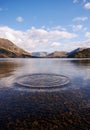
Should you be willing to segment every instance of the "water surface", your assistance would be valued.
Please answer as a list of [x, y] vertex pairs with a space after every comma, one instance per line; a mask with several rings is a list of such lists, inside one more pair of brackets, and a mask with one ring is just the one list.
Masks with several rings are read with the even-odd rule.
[[56, 58], [58, 59], [0, 59], [0, 128], [3, 129], [11, 129], [40, 130], [45, 129], [45, 130], [49, 129], [56, 130], [89, 130], [90, 121], [89, 116], [90, 118], [90, 59], [62, 59]]

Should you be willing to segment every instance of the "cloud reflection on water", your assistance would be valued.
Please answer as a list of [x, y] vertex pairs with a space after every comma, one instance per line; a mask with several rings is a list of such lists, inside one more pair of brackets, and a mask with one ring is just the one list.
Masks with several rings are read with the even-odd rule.
[[3, 79], [2, 82], [3, 80], [2, 84], [7, 81], [9, 84], [13, 85], [13, 81], [19, 77], [25, 75], [33, 74], [38, 73], [50, 73], [56, 74], [68, 76], [71, 81], [73, 85], [71, 86], [77, 87], [81, 87], [88, 85], [88, 80], [90, 80], [90, 59], [82, 59], [84, 60], [78, 59], [47, 59], [8, 59], [3, 59], [1, 60], [0, 61], [0, 79]]

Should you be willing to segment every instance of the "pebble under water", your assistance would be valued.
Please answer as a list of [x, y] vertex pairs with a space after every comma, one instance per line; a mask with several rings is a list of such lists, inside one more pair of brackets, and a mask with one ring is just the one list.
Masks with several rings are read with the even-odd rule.
[[0, 130], [89, 130], [90, 128], [90, 60], [85, 59], [81, 60], [77, 59], [77, 60], [73, 59], [69, 60], [70, 59], [1, 59], [0, 62]]

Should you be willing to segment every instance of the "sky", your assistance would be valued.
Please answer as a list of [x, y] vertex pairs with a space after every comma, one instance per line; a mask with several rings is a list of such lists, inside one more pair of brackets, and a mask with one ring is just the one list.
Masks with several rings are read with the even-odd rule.
[[0, 0], [0, 38], [3, 38], [8, 39], [18, 46], [29, 52], [38, 52], [38, 51], [42, 52], [65, 51], [71, 51], [79, 47], [90, 47], [90, 0]]

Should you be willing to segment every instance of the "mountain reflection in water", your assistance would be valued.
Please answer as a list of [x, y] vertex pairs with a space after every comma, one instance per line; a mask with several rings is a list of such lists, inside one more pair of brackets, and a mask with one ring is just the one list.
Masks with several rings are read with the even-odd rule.
[[11, 61], [5, 61], [1, 60], [0, 63], [0, 78], [10, 76], [15, 69], [16, 68], [20, 66], [21, 65]]
[[[21, 130], [19, 129], [26, 130], [48, 130], [46, 129], [53, 130], [89, 130], [90, 122], [90, 59], [0, 59], [0, 129], [3, 130]], [[53, 85], [53, 81], [54, 85], [60, 83], [59, 78], [58, 78], [54, 81], [52, 77], [60, 75], [63, 77], [67, 77], [70, 81], [70, 83], [62, 86], [63, 87], [57, 88], [42, 89], [42, 88], [37, 89], [21, 87], [21, 85], [17, 85], [16, 82], [20, 81], [21, 83], [22, 79], [21, 78], [25, 76], [27, 80], [29, 74], [29, 79], [28, 84], [30, 83], [31, 77], [33, 80], [32, 84], [33, 83], [36, 85], [34, 81], [35, 80], [37, 81], [39, 87], [39, 80], [43, 86], [47, 81], [46, 85], [49, 84]], [[46, 77], [48, 73], [49, 78], [44, 78]], [[22, 81], [25, 83], [26, 85], [26, 81]], [[32, 76], [35, 76], [36, 75], [35, 79], [34, 77]], [[64, 81], [63, 78], [62, 81]], [[43, 83], [44, 80], [44, 84]]]

